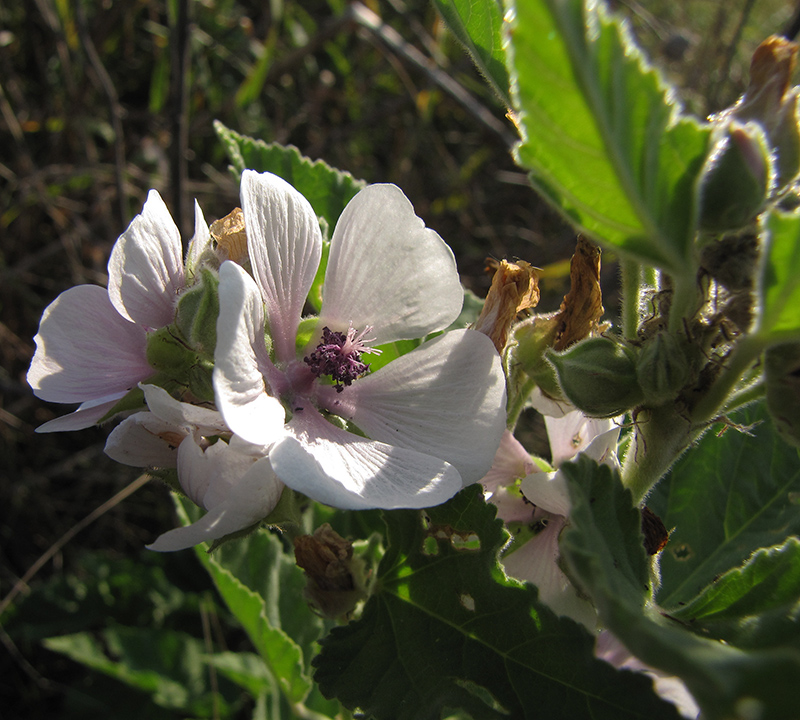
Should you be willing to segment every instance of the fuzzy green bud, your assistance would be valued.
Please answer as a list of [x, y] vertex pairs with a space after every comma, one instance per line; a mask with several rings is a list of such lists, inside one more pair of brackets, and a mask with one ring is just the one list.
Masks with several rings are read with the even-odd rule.
[[753, 122], [742, 124], [734, 119], [716, 130], [711, 152], [700, 174], [698, 184], [699, 225], [703, 231], [718, 233], [743, 228], [752, 223], [763, 208], [774, 184], [773, 161], [764, 132], [760, 126]]
[[545, 352], [551, 349], [556, 337], [558, 326], [557, 320], [552, 317], [538, 316], [517, 325], [513, 331], [512, 337], [513, 341], [510, 345], [509, 367], [513, 370], [521, 371], [534, 382], [547, 395], [554, 398], [562, 397], [553, 367], [545, 359]]
[[691, 374], [690, 364], [685, 345], [681, 338], [671, 333], [660, 332], [647, 340], [638, 355], [636, 366], [637, 380], [644, 394], [645, 402], [649, 405], [658, 406], [674, 399], [689, 381]]
[[176, 318], [176, 326], [191, 347], [208, 358], [213, 357], [216, 344], [216, 323], [219, 312], [218, 279], [215, 274], [204, 268], [199, 271], [195, 284], [183, 293], [178, 300]]
[[585, 340], [561, 353], [550, 351], [545, 355], [555, 369], [559, 384], [565, 397], [589, 417], [611, 417], [619, 415], [641, 403], [645, 397], [637, 381], [636, 354], [631, 347], [606, 337], [598, 337]]
[[800, 343], [787, 343], [768, 348], [765, 353], [765, 381], [767, 408], [781, 437], [789, 444], [800, 448]]
[[198, 363], [199, 359], [196, 353], [192, 350], [178, 337], [172, 327], [164, 327], [150, 334], [147, 341], [146, 355], [148, 363], [156, 370], [162, 373], [168, 378], [185, 381], [191, 368]]

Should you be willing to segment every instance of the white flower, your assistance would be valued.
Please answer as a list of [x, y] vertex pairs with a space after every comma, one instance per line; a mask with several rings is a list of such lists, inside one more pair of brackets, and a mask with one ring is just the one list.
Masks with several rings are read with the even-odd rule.
[[[179, 232], [159, 194], [151, 189], [142, 211], [115, 243], [108, 265], [109, 279], [108, 290], [92, 285], [81, 285], [65, 291], [45, 309], [35, 340], [37, 347], [27, 378], [36, 395], [46, 401], [60, 403], [82, 403], [77, 411], [44, 424], [37, 431], [44, 432], [82, 429], [96, 424], [133, 386], [155, 374], [146, 357], [147, 333], [173, 322], [177, 296], [186, 283]], [[190, 261], [208, 241], [208, 229], [196, 205], [196, 229], [190, 252]]]
[[212, 541], [257, 524], [273, 510], [279, 499], [284, 486], [276, 477], [262, 448], [245, 442], [231, 434], [218, 412], [175, 400], [162, 388], [151, 385], [142, 385], [149, 411], [136, 413], [123, 421], [108, 437], [105, 453], [120, 463], [141, 467], [177, 468], [181, 488], [191, 500], [208, 511], [200, 520], [188, 526], [172, 530], [160, 536], [149, 548], [158, 551], [172, 551], [187, 548], [205, 541]]
[[[297, 348], [297, 335], [303, 307], [320, 261], [322, 241], [317, 218], [306, 199], [277, 176], [244, 171], [241, 193], [253, 278], [232, 261], [220, 267], [220, 301], [214, 381], [218, 407], [231, 430], [252, 444], [268, 446], [273, 470], [290, 487], [320, 501], [342, 508], [426, 507], [441, 503], [466, 484], [479, 480], [488, 469], [502, 433], [505, 419], [505, 385], [499, 356], [486, 336], [470, 330], [448, 332], [362, 377], [367, 364], [361, 359], [371, 346], [420, 337], [446, 328], [459, 314], [463, 297], [452, 253], [436, 233], [426, 228], [403, 193], [392, 184], [365, 187], [346, 207], [333, 232], [316, 335], [306, 348]], [[331, 423], [326, 417], [336, 416], [353, 424], [363, 436]], [[271, 355], [265, 341], [265, 324], [272, 342]]]

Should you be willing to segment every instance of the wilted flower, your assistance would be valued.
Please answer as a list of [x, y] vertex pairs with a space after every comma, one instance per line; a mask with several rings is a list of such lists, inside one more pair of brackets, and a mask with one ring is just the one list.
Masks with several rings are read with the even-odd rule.
[[[41, 425], [39, 432], [74, 430], [90, 427], [103, 417], [138, 383], [152, 376], [155, 372], [147, 358], [147, 333], [173, 323], [177, 296], [187, 283], [179, 232], [158, 192], [151, 190], [142, 211], [115, 243], [108, 265], [109, 281], [107, 290], [96, 285], [81, 285], [65, 291], [45, 309], [35, 340], [37, 347], [27, 378], [36, 395], [45, 401], [61, 403], [82, 403], [75, 412]], [[196, 204], [195, 235], [189, 253], [189, 263], [208, 242], [208, 229]]]
[[271, 512], [279, 500], [284, 486], [276, 477], [262, 448], [251, 445], [231, 434], [217, 411], [174, 400], [165, 389], [152, 385], [142, 385], [149, 411], [133, 414], [113, 430], [107, 441], [105, 453], [118, 462], [139, 467], [176, 468], [181, 488], [192, 501], [207, 510], [207, 514], [191, 525], [172, 530], [160, 536], [149, 548], [160, 551], [172, 551], [187, 548], [205, 541], [212, 541], [256, 525]]
[[[253, 278], [233, 261], [220, 267], [220, 306], [214, 376], [217, 405], [231, 430], [248, 442], [268, 447], [273, 470], [285, 484], [317, 500], [342, 508], [431, 506], [447, 500], [465, 484], [479, 480], [489, 467], [505, 423], [505, 387], [500, 358], [487, 337], [472, 330], [454, 330], [427, 342], [370, 374], [362, 357], [377, 345], [422, 337], [447, 327], [459, 314], [463, 297], [452, 253], [435, 231], [426, 228], [403, 193], [392, 184], [365, 187], [346, 207], [332, 235], [319, 320], [308, 344], [297, 340], [301, 314], [320, 261], [323, 242], [316, 215], [305, 197], [277, 176], [244, 171], [240, 190]], [[265, 326], [272, 344], [267, 346]]]

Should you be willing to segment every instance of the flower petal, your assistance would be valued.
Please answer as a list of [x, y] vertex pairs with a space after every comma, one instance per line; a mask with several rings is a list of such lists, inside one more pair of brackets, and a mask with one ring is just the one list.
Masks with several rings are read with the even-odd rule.
[[317, 217], [307, 199], [281, 178], [269, 173], [260, 174], [245, 169], [241, 182], [241, 199], [252, 269], [266, 306], [266, 312], [278, 362], [287, 362], [295, 357], [296, 334], [304, 305], [319, 265], [322, 247], [322, 238]]
[[454, 466], [460, 472], [464, 485], [479, 481], [490, 468], [505, 428], [505, 382], [500, 358], [488, 337], [473, 330], [455, 330], [442, 335], [393, 361], [374, 373], [358, 380], [336, 396], [332, 392], [324, 397], [326, 409], [354, 422], [370, 438], [439, 458]]
[[35, 433], [41, 433], [72, 431], [84, 429], [94, 425], [110, 411], [127, 392], [123, 391], [95, 400], [85, 402], [73, 412], [49, 421], [36, 428]]
[[403, 192], [394, 185], [382, 184], [365, 187], [348, 204], [338, 221], [333, 234], [325, 280], [319, 327], [327, 326], [336, 331], [346, 330], [351, 323], [359, 331], [371, 325], [376, 345], [400, 339], [414, 339], [445, 328], [456, 319], [462, 307], [463, 293], [452, 251], [435, 231], [426, 227]]
[[254, 463], [230, 490], [224, 500], [211, 508], [208, 513], [191, 525], [169, 531], [163, 534], [147, 547], [152, 550], [162, 552], [176, 551], [188, 548], [203, 542], [210, 542], [253, 526], [269, 515], [279, 501], [283, 486], [272, 471], [269, 459], [264, 457]]
[[169, 468], [177, 467], [178, 447], [189, 434], [185, 429], [177, 428], [159, 418], [151, 412], [138, 412], [122, 421], [107, 437], [104, 453], [117, 462], [134, 467]]
[[114, 306], [122, 316], [147, 328], [154, 329], [168, 325], [174, 320], [175, 303], [178, 293], [185, 287], [185, 282], [180, 234], [166, 206], [157, 191], [151, 190], [140, 215], [136, 216], [114, 245], [108, 265], [109, 277], [108, 293]]
[[595, 437], [614, 428], [613, 420], [588, 418], [580, 410], [574, 410], [559, 418], [544, 416], [552, 455], [552, 464], [556, 467], [573, 457], [579, 452], [583, 451]]
[[195, 274], [202, 257], [207, 251], [211, 254], [211, 238], [209, 228], [199, 205], [195, 199], [195, 228], [194, 235], [189, 245], [186, 257], [186, 271], [191, 275]]
[[571, 509], [571, 503], [569, 495], [567, 480], [561, 472], [547, 473], [536, 472], [522, 479], [520, 483], [520, 488], [526, 499], [538, 507], [550, 513], [567, 517]]
[[126, 391], [154, 373], [146, 359], [146, 335], [143, 329], [120, 316], [111, 304], [107, 291], [95, 285], [80, 285], [63, 292], [45, 309], [35, 340], [37, 347], [27, 378], [37, 397], [50, 402], [70, 403], [96, 399]]
[[530, 582], [538, 588], [540, 599], [559, 615], [570, 617], [592, 631], [597, 627], [597, 613], [592, 604], [579, 596], [575, 588], [558, 566], [559, 551], [558, 544], [558, 537], [564, 526], [564, 518], [552, 517], [544, 529], [514, 552], [503, 557], [502, 562], [507, 574], [518, 579]]
[[145, 395], [145, 400], [150, 411], [157, 417], [170, 426], [188, 428], [192, 427], [198, 429], [202, 435], [212, 435], [228, 430], [220, 413], [214, 410], [178, 401], [169, 394], [165, 389], [158, 386], [147, 384], [139, 384]]
[[292, 435], [275, 444], [270, 451], [270, 460], [277, 475], [288, 486], [320, 502], [343, 509], [381, 508], [385, 509], [430, 507], [442, 503], [461, 489], [461, 478], [454, 467], [438, 459], [418, 452], [364, 439], [331, 425], [311, 406], [297, 413], [287, 427]]
[[481, 481], [485, 488], [490, 491], [495, 489], [499, 486], [507, 485], [534, 472], [536, 467], [530, 455], [524, 447], [507, 428], [503, 433], [501, 441], [490, 469]]
[[219, 296], [220, 310], [217, 325], [217, 341], [213, 379], [217, 405], [228, 427], [248, 442], [258, 445], [269, 444], [282, 434], [285, 417], [283, 406], [277, 399], [267, 394], [263, 374], [274, 370], [265, 345], [263, 307], [260, 293], [254, 281], [242, 268], [232, 261], [225, 261], [220, 268]]

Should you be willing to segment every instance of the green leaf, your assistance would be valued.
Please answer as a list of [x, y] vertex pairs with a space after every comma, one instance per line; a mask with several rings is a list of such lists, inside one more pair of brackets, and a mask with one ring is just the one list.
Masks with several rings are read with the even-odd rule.
[[[280, 627], [279, 590], [297, 606], [298, 595], [292, 594], [290, 588], [279, 588], [281, 550], [273, 545], [280, 542], [263, 529], [252, 534], [248, 538], [225, 544], [212, 555], [199, 545], [195, 549], [196, 555], [209, 573], [224, 601], [245, 630], [288, 701], [293, 704], [301, 703], [310, 691], [311, 681], [306, 675], [302, 648]], [[188, 521], [187, 501], [176, 497], [176, 504], [184, 522]]]
[[302, 155], [296, 147], [269, 143], [242, 135], [226, 127], [220, 121], [215, 121], [214, 128], [227, 152], [237, 176], [245, 169], [274, 173], [288, 182], [307, 198], [317, 215], [326, 221], [329, 227], [333, 227], [347, 203], [365, 186], [365, 182], [356, 179], [349, 173], [334, 169], [321, 160], [314, 161]]
[[778, 437], [762, 402], [733, 415], [731, 420], [750, 430], [744, 432], [729, 426], [721, 438], [711, 431], [675, 464], [669, 476], [662, 481], [647, 502], [662, 519], [671, 534], [669, 542], [661, 556], [661, 587], [656, 598], [662, 606], [673, 609], [689, 601], [720, 575], [740, 565], [757, 549], [782, 544], [789, 535], [800, 533], [800, 466], [798, 450], [787, 445]]
[[744, 648], [760, 648], [790, 643], [800, 650], [800, 539], [791, 536], [782, 546], [762, 549], [754, 553], [742, 567], [730, 570], [709, 586], [688, 604], [670, 611], [671, 616], [691, 625], [693, 630]]
[[696, 699], [706, 720], [745, 720], [756, 717], [760, 720], [789, 720], [796, 717], [797, 701], [795, 685], [800, 673], [800, 652], [792, 648], [780, 647], [752, 653], [697, 635], [680, 623], [663, 615], [648, 599], [649, 593], [636, 583], [642, 580], [641, 570], [642, 552], [640, 530], [632, 520], [638, 513], [632, 506], [630, 491], [623, 488], [617, 473], [582, 456], [577, 463], [569, 463], [560, 468], [568, 477], [572, 507], [570, 522], [561, 537], [560, 548], [572, 575], [594, 602], [604, 625], [641, 661], [668, 674], [680, 677]]
[[[99, 639], [87, 632], [50, 638], [42, 641], [46, 647], [151, 695], [154, 703], [162, 707], [208, 716], [213, 705], [210, 694], [205, 688], [206, 673], [203, 660], [203, 641], [175, 631], [150, 628], [113, 627], [102, 630]], [[224, 700], [218, 696], [216, 702], [223, 714], [227, 714]]]
[[672, 94], [658, 73], [648, 65], [622, 25], [610, 19], [602, 3], [592, 3], [585, 9], [583, 0], [524, 0], [514, 5], [509, 47], [512, 87], [522, 140], [515, 150], [518, 162], [529, 171], [533, 186], [582, 231], [613, 247], [629, 258], [664, 269], [677, 276], [694, 276], [696, 264], [692, 245], [696, 222], [695, 182], [708, 149], [710, 130], [691, 117], [682, 116]]
[[497, 0], [435, 0], [435, 5], [444, 18], [449, 28], [471, 56], [475, 64], [492, 88], [507, 107], [511, 107], [509, 74], [506, 68], [502, 34], [503, 18], [503, 4]]
[[800, 337], [800, 215], [775, 213], [769, 217], [768, 224], [769, 238], [764, 248], [759, 287], [760, 308], [753, 334], [762, 341], [772, 343], [783, 342]]
[[376, 589], [359, 620], [334, 630], [322, 642], [322, 651], [314, 662], [321, 693], [378, 719], [419, 720], [438, 719], [446, 708], [461, 708], [475, 718], [614, 718], [677, 718], [674, 708], [655, 697], [645, 676], [615, 671], [610, 665], [593, 657], [593, 638], [579, 625], [566, 618], [559, 618], [537, 601], [535, 588], [507, 580], [498, 563], [498, 553], [508, 538], [492, 507], [485, 504], [479, 484], [466, 488], [446, 504], [423, 511], [396, 511], [384, 513], [390, 545], [379, 566]]

